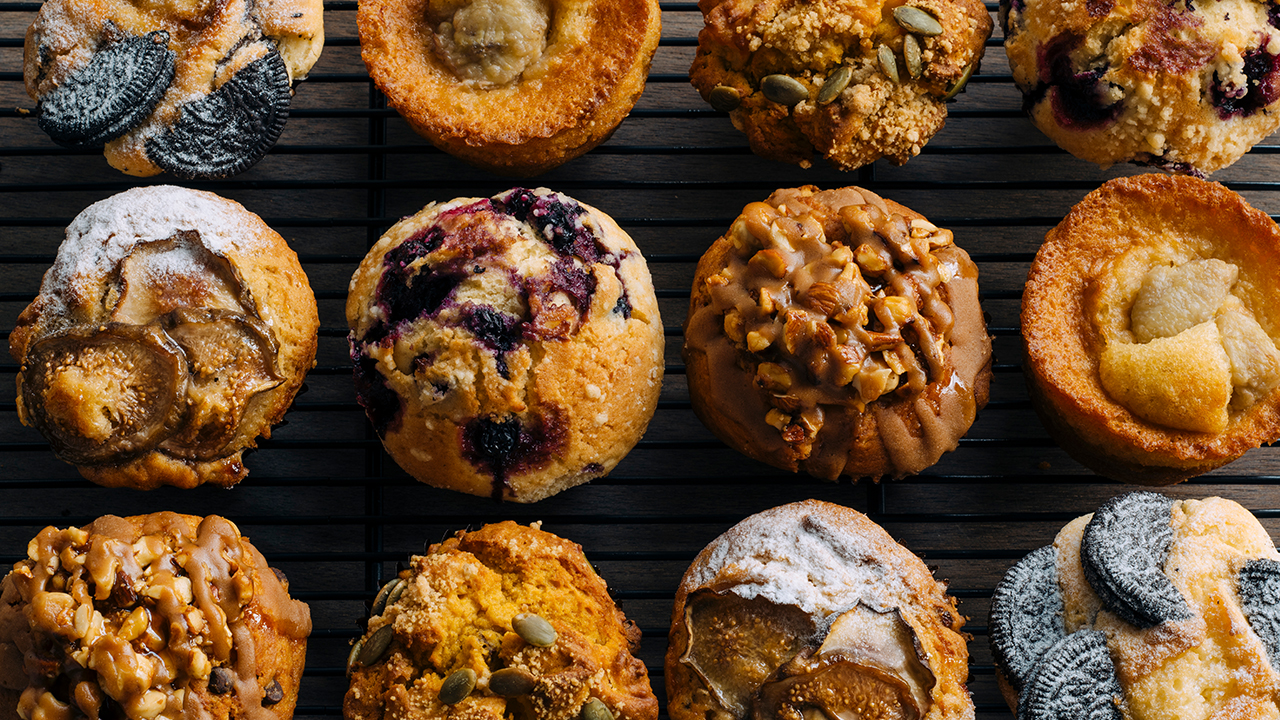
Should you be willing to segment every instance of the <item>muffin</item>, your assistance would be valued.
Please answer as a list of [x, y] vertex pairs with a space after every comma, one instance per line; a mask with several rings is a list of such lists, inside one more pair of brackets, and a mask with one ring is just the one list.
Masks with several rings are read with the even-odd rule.
[[699, 418], [725, 443], [752, 458], [791, 472], [802, 471], [820, 478], [901, 476], [922, 471], [956, 446], [988, 399], [992, 348], [978, 300], [977, 269], [947, 229], [939, 229], [916, 212], [857, 187], [823, 191], [807, 186], [777, 191], [764, 202], [751, 203], [698, 263], [685, 330], [684, 356], [693, 407]]
[[1147, 3], [1136, 0], [1090, 0], [1084, 3], [1064, 3], [1053, 0], [1001, 0], [1001, 12], [1008, 61], [1032, 122], [1062, 148], [1078, 157], [1106, 167], [1118, 162], [1132, 162], [1202, 177], [1232, 163], [1280, 126], [1279, 18], [1270, 4], [1236, 0], [1179, 0], [1169, 3]]
[[530, 176], [549, 170], [588, 151], [608, 138], [630, 111], [643, 90], [662, 29], [658, 0], [447, 0], [366, 0], [359, 4], [358, 22], [362, 57], [372, 80], [414, 129], [440, 149], [478, 167], [503, 175]]
[[1280, 717], [1275, 698], [1280, 690], [1280, 558], [1269, 535], [1246, 509], [1226, 499], [1178, 500], [1143, 491], [1111, 499], [1095, 513], [1078, 518], [1059, 531], [1052, 546], [1042, 547], [1014, 565], [997, 587], [991, 605], [990, 639], [1001, 689], [1018, 718], [1111, 718], [1131, 720]]
[[1273, 279], [1280, 264], [1280, 227], [1238, 195], [1217, 184], [1183, 176], [1145, 175], [1110, 181], [1084, 198], [1047, 236], [1032, 266], [1023, 296], [1024, 369], [1034, 406], [1055, 440], [1076, 459], [1097, 473], [1125, 482], [1168, 484], [1207, 472], [1280, 435], [1280, 289]]
[[699, 0], [705, 21], [690, 74], [693, 85], [714, 108], [729, 113], [734, 126], [746, 134], [753, 151], [763, 157], [809, 167], [815, 151], [841, 170], [851, 170], [885, 157], [899, 165], [914, 157], [946, 121], [946, 103], [962, 90], [979, 63], [993, 25], [983, 3], [976, 0], [909, 0], [905, 3], [874, 0], [785, 0], [769, 3], [752, 0]]
[[604, 581], [593, 571], [580, 546], [539, 529], [539, 523], [526, 527], [507, 521], [457, 535], [433, 546], [381, 590], [374, 602], [366, 632], [353, 646], [347, 666], [350, 683], [343, 709], [346, 720], [378, 720], [385, 717], [438, 718], [572, 720], [577, 719], [657, 720], [659, 705], [649, 685], [645, 664], [635, 657], [641, 633], [611, 601]]
[[0, 688], [21, 696], [16, 706], [5, 703], [0, 718], [34, 720], [59, 717], [210, 718], [214, 720], [253, 717], [287, 720], [293, 716], [311, 623], [308, 605], [290, 598], [281, 572], [273, 570], [233, 523], [215, 515], [204, 518], [166, 512], [127, 518], [105, 516], [82, 528], [45, 528], [27, 547], [27, 558], [15, 564], [0, 586]]
[[9, 339], [11, 355], [22, 365], [16, 379], [19, 419], [42, 432], [59, 458], [76, 466], [83, 476], [103, 486], [151, 489], [160, 486], [233, 485], [247, 474], [241, 456], [282, 419], [315, 359], [318, 318], [314, 297], [296, 255], [279, 235], [239, 204], [210, 193], [168, 186], [131, 189], [90, 206], [71, 222], [52, 268], [45, 274], [39, 295], [21, 314]]
[[109, 164], [128, 175], [151, 176], [163, 171], [186, 179], [227, 177], [243, 171], [263, 157], [281, 133], [288, 115], [293, 82], [304, 78], [321, 53], [324, 37], [321, 0], [227, 0], [215, 3], [180, 0], [131, 2], [124, 0], [48, 0], [27, 32], [24, 53], [24, 75], [28, 94], [38, 102], [39, 125], [58, 144], [74, 149], [104, 147]]
[[640, 439], [655, 409], [663, 373], [663, 329], [648, 269], [635, 243], [605, 213], [550, 190], [517, 188], [490, 198], [462, 198], [430, 205], [393, 226], [369, 252], [352, 278], [346, 309], [358, 397], [390, 455], [411, 475], [431, 485], [518, 502], [532, 502], [608, 473]]
[[803, 718], [974, 718], [974, 708], [964, 684], [968, 675], [966, 635], [960, 631], [965, 621], [942, 583], [936, 582], [923, 562], [862, 514], [838, 505], [811, 500], [765, 510], [740, 522], [701, 551], [684, 576], [677, 592], [665, 668], [669, 716], [674, 720], [782, 720]]

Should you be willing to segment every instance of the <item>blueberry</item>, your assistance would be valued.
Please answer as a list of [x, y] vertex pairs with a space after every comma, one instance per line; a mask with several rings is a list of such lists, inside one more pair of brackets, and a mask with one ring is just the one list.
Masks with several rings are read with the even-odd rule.
[[1273, 27], [1280, 29], [1280, 3], [1272, 2], [1267, 4], [1267, 11], [1268, 23]]
[[385, 379], [378, 370], [376, 360], [363, 353], [354, 338], [350, 337], [356, 395], [359, 403], [365, 410], [370, 421], [379, 436], [385, 436], [387, 430], [400, 419], [401, 401], [399, 396], [387, 386]]
[[[1244, 73], [1247, 79], [1245, 86], [1225, 85], [1216, 74], [1210, 91], [1211, 101], [1216, 108], [1221, 119], [1226, 120], [1237, 116], [1248, 117], [1275, 102], [1280, 95], [1280, 85], [1277, 81], [1277, 76], [1280, 72], [1276, 57], [1268, 53], [1265, 48], [1259, 47], [1244, 53]], [[1273, 17], [1274, 6], [1269, 6], [1269, 19]]]
[[626, 319], [630, 319], [632, 314], [632, 307], [624, 291], [624, 293], [620, 295], [612, 311], [615, 314], [620, 314]]
[[523, 339], [522, 319], [484, 306], [468, 305], [462, 308], [462, 325], [469, 331], [483, 344], [496, 353], [500, 354], [509, 352], [519, 346]]
[[523, 420], [514, 416], [474, 418], [464, 426], [461, 433], [461, 448], [463, 457], [480, 469], [494, 475], [493, 497], [500, 500], [506, 487], [508, 474], [546, 465], [563, 447], [567, 436], [567, 420], [564, 412], [555, 406], [547, 405]]
[[588, 270], [577, 267], [572, 261], [565, 259], [553, 266], [549, 278], [549, 283], [552, 289], [564, 292], [571, 298], [575, 307], [582, 313], [587, 313], [591, 305], [591, 299], [597, 287], [596, 277]]
[[1055, 118], [1063, 127], [1086, 129], [1112, 122], [1122, 110], [1122, 101], [1109, 102], [1106, 94], [1111, 84], [1101, 81], [1107, 70], [1106, 66], [1078, 72], [1070, 55], [1081, 44], [1083, 37], [1072, 33], [1063, 33], [1039, 49], [1040, 76], [1048, 79], [1024, 98], [1028, 110], [1048, 93]]
[[[384, 269], [375, 297], [384, 310], [387, 325], [393, 326], [400, 322], [435, 313], [467, 274], [464, 270], [453, 271], [436, 269], [425, 263], [416, 272], [409, 267], [413, 262], [438, 248], [444, 240], [445, 231], [435, 225], [420, 231], [387, 252], [384, 258]], [[365, 341], [374, 341], [388, 332], [384, 327], [373, 338], [367, 333]]]

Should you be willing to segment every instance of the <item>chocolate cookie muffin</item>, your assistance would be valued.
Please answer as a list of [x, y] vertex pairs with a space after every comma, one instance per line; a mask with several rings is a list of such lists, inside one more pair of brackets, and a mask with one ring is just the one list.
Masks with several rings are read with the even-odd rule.
[[655, 409], [663, 372], [663, 330], [647, 265], [631, 238], [602, 212], [547, 189], [515, 189], [490, 198], [462, 198], [430, 205], [392, 227], [367, 255], [352, 279], [346, 308], [358, 397], [389, 453], [411, 475], [434, 486], [529, 503], [608, 473], [640, 439]]

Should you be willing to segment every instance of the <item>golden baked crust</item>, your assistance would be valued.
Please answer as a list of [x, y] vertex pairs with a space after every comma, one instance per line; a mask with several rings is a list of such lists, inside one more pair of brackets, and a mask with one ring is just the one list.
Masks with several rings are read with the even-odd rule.
[[434, 486], [519, 502], [532, 502], [610, 472], [642, 436], [656, 408], [663, 372], [663, 328], [647, 265], [631, 238], [604, 213], [548, 189], [517, 189], [489, 198], [461, 198], [433, 205], [393, 226], [366, 256], [352, 279], [346, 308], [358, 396], [389, 453], [411, 475]]
[[[886, 702], [881, 713], [865, 717], [974, 718], [974, 708], [964, 684], [968, 676], [965, 621], [942, 583], [935, 581], [923, 562], [859, 512], [831, 503], [810, 500], [774, 508], [747, 518], [704, 548], [685, 574], [677, 592], [665, 668], [669, 716], [674, 720], [739, 720], [745, 717], [772, 718], [768, 686], [778, 685], [795, 658], [818, 657], [836, 666], [847, 659], [861, 666], [860, 673], [888, 675], [884, 685], [906, 684], [912, 688], [912, 701]], [[867, 632], [842, 639], [850, 645], [827, 652], [832, 638], [869, 611], [869, 617], [895, 618], [900, 633], [890, 641]], [[842, 696], [841, 687], [859, 687], [851, 676], [833, 686], [831, 696]], [[835, 715], [842, 707], [828, 707], [827, 717], [861, 717], [855, 712]], [[906, 677], [908, 666], [933, 682]], [[914, 701], [918, 716], [905, 711]]]
[[[599, 699], [618, 720], [656, 720], [659, 710], [643, 663], [634, 656], [641, 634], [610, 599], [605, 582], [595, 573], [578, 545], [541, 530], [507, 521], [457, 535], [430, 548], [426, 556], [417, 556], [379, 598], [387, 598], [369, 621], [367, 631], [352, 652], [348, 669], [351, 685], [344, 702], [344, 716], [350, 720], [377, 720], [391, 717], [419, 720], [445, 717], [498, 720], [527, 717], [543, 720], [573, 720], [591, 698]], [[513, 629], [513, 621], [522, 614], [535, 614], [550, 624], [555, 640], [547, 647], [534, 646]], [[439, 699], [443, 680], [467, 668], [475, 673], [475, 689], [451, 706]], [[490, 681], [498, 671], [533, 677], [526, 691], [502, 697], [490, 690]], [[383, 627], [393, 634], [378, 652], [366, 651]]]
[[91, 717], [122, 711], [130, 717], [203, 717], [215, 719], [289, 720], [294, 712], [311, 624], [308, 606], [287, 596], [287, 586], [231, 522], [217, 516], [199, 517], [165, 512], [127, 518], [105, 516], [80, 529], [45, 528], [28, 546], [28, 559], [16, 563], [0, 587], [0, 687], [22, 696], [17, 706], [4, 704], [0, 718], [72, 717], [72, 712]]
[[[690, 72], [691, 82], [715, 108], [729, 112], [735, 126], [746, 134], [754, 152], [765, 157], [808, 167], [815, 151], [841, 170], [852, 170], [884, 156], [899, 165], [914, 157], [946, 121], [946, 101], [959, 92], [980, 61], [993, 26], [984, 5], [976, 0], [911, 0], [907, 3], [872, 0], [784, 0], [778, 3], [755, 0], [699, 0], [707, 24], [699, 35], [698, 52]], [[921, 32], [919, 21], [896, 22], [895, 11], [911, 13], [934, 26]]]
[[[17, 377], [19, 418], [45, 433], [57, 453], [97, 484], [151, 489], [163, 485], [235, 484], [246, 475], [241, 454], [281, 420], [314, 362], [318, 317], [314, 296], [295, 254], [278, 234], [241, 205], [213, 194], [164, 185], [127, 191], [90, 206], [72, 222], [52, 268], [45, 274], [39, 296], [22, 312], [10, 339], [10, 353], [24, 367]], [[130, 420], [159, 412], [140, 430]]]
[[[1275, 268], [1280, 266], [1280, 227], [1234, 192], [1219, 185], [1187, 177], [1144, 175], [1110, 181], [1083, 199], [1047, 236], [1032, 266], [1023, 297], [1021, 322], [1025, 348], [1024, 367], [1033, 403], [1053, 438], [1076, 459], [1096, 472], [1129, 483], [1170, 484], [1207, 472], [1280, 435], [1280, 389], [1270, 388], [1245, 409], [1225, 408], [1225, 427], [1220, 433], [1179, 429], [1145, 419], [1112, 397], [1103, 384], [1100, 359], [1109, 344], [1127, 345], [1134, 342], [1129, 316], [1146, 272], [1155, 265], [1180, 266], [1196, 260], [1217, 259], [1235, 266], [1240, 274], [1230, 293], [1244, 304], [1273, 343], [1280, 335], [1280, 289], [1274, 281]], [[1168, 378], [1169, 383], [1196, 383], [1204, 377], [1201, 361]]]
[[686, 325], [684, 354], [693, 409], [721, 440], [750, 457], [790, 471], [802, 471], [821, 478], [900, 476], [921, 471], [956, 446], [988, 399], [991, 348], [977, 294], [977, 269], [947, 230], [936, 228], [919, 214], [859, 188], [824, 191], [808, 186], [776, 191], [766, 202], [748, 205], [726, 235], [714, 243], [698, 264]]
[[[358, 17], [362, 56], [372, 79], [415, 130], [439, 148], [474, 165], [504, 175], [526, 176], [541, 173], [585, 153], [606, 139], [629, 112], [643, 90], [662, 27], [657, 0], [485, 0], [430, 3], [425, 0], [372, 0], [360, 3]], [[477, 44], [484, 34], [502, 33], [507, 43], [499, 50]], [[446, 22], [457, 26], [458, 45], [439, 27]], [[458, 64], [471, 65], [479, 77], [465, 78]], [[528, 43], [521, 57], [510, 58], [513, 46]], [[469, 23], [458, 16], [460, 12], [473, 13]]]

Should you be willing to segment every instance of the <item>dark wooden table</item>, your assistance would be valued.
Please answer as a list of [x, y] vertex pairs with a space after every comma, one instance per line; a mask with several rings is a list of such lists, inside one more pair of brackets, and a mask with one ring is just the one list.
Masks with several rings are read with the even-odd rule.
[[[430, 201], [493, 194], [512, 185], [436, 151], [384, 105], [360, 63], [353, 0], [326, 1], [327, 47], [309, 79], [298, 86], [288, 127], [273, 152], [249, 172], [227, 181], [188, 184], [239, 200], [284, 235], [299, 253], [321, 306], [319, 361], [285, 426], [248, 459], [251, 476], [236, 489], [139, 492], [97, 488], [54, 459], [39, 434], [18, 424], [13, 398], [14, 362], [0, 362], [0, 564], [19, 560], [29, 539], [46, 524], [81, 524], [103, 513], [132, 514], [165, 510], [230, 516], [289, 577], [295, 594], [310, 603], [315, 621], [299, 716], [340, 715], [346, 653], [363, 608], [397, 561], [460, 528], [503, 519], [544, 520], [546, 529], [581, 543], [644, 634], [642, 654], [661, 699], [662, 663], [674, 587], [698, 549], [749, 513], [813, 496], [865, 511], [946, 577], [970, 620], [972, 689], [980, 718], [1009, 718], [995, 685], [986, 638], [986, 614], [991, 590], [1011, 561], [1050, 541], [1060, 525], [1129, 487], [1101, 480], [1071, 461], [1050, 441], [1029, 407], [1019, 367], [1018, 308], [1025, 272], [1044, 234], [1080, 197], [1110, 177], [1138, 172], [1129, 166], [1104, 171], [1059, 151], [1023, 118], [998, 39], [990, 40], [983, 70], [951, 107], [951, 121], [918, 158], [899, 168], [881, 162], [855, 173], [801, 169], [755, 158], [724, 115], [710, 110], [686, 82], [701, 17], [693, 3], [664, 1], [664, 36], [643, 98], [612, 139], [594, 152], [534, 180], [612, 213], [646, 253], [657, 287], [668, 338], [666, 381], [659, 409], [646, 437], [610, 477], [531, 506], [497, 503], [417, 485], [385, 456], [353, 399], [342, 307], [353, 267], [384, 228]], [[920, 477], [887, 483], [833, 484], [781, 474], [726, 449], [703, 428], [689, 408], [679, 349], [694, 263], [744, 206], [780, 187], [802, 184], [867, 186], [948, 226], [980, 265], [983, 300], [997, 352], [992, 400], [958, 450]], [[111, 170], [99, 153], [60, 150], [36, 127], [21, 78], [22, 38], [40, 3], [0, 0], [0, 327], [7, 329], [34, 294], [70, 220], [87, 205], [124, 189], [165, 179], [137, 180]], [[1280, 512], [1277, 449], [1263, 448], [1217, 473], [1167, 491], [1180, 496], [1225, 495], [1256, 511], [1274, 536]], [[1215, 176], [1270, 213], [1280, 212], [1276, 146], [1263, 146]]]

